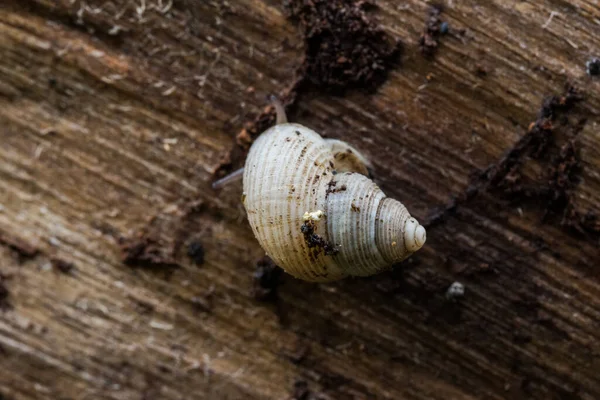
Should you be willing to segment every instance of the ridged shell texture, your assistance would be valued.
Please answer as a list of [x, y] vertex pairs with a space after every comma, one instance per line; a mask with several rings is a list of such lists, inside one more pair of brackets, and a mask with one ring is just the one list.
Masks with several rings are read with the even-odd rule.
[[[325, 140], [315, 132], [301, 125], [286, 123], [274, 126], [259, 136], [251, 148], [246, 162], [243, 179], [244, 193], [243, 201], [251, 227], [261, 246], [276, 264], [295, 277], [310, 281], [332, 281], [348, 276], [368, 276], [389, 268], [393, 263], [403, 260], [425, 243], [425, 231], [400, 202], [389, 198], [364, 174], [367, 170], [362, 157], [351, 147], [339, 141]], [[348, 157], [354, 162], [342, 161]]]

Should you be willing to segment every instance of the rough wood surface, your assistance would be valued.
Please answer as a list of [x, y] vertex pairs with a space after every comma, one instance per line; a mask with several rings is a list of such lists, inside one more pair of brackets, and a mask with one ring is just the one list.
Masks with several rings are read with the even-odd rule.
[[[382, 1], [367, 14], [404, 46], [403, 60], [374, 95], [350, 90], [344, 96], [307, 92], [295, 105], [289, 118], [358, 147], [374, 162], [376, 180], [387, 194], [403, 201], [419, 220], [429, 221], [456, 198], [460, 204], [429, 228], [427, 245], [417, 256], [388, 273], [366, 279], [351, 279], [320, 286], [285, 277], [275, 301], [261, 302], [252, 297], [254, 262], [263, 255], [244, 219], [238, 184], [215, 193], [210, 187], [213, 175], [233, 146], [239, 130], [265, 107], [267, 96], [291, 85], [304, 58], [302, 32], [277, 0], [194, 1], [146, 0], [3, 0], [0, 13], [0, 399], [38, 399], [596, 399], [600, 398], [600, 287], [598, 237], [588, 232], [575, 233], [559, 214], [543, 221], [544, 201], [511, 201], [502, 190], [483, 190], [466, 199], [472, 175], [499, 161], [530, 129], [546, 96], [560, 93], [568, 80], [584, 91], [585, 99], [557, 122], [556, 141], [546, 151], [556, 153], [577, 121], [586, 120], [576, 138], [581, 166], [571, 205], [579, 214], [600, 213], [600, 80], [586, 75], [585, 61], [600, 53], [600, 6], [596, 0], [449, 1], [440, 17], [450, 26], [433, 57], [423, 57], [418, 48], [430, 5], [424, 1]], [[152, 267], [123, 265], [120, 242], [151, 232], [155, 246], [169, 256], [171, 264]], [[522, 176], [542, 183], [550, 162], [526, 158]], [[197, 267], [186, 255], [186, 245], [194, 239], [203, 244], [206, 261]], [[464, 298], [448, 302], [444, 292], [456, 280], [467, 286]]]

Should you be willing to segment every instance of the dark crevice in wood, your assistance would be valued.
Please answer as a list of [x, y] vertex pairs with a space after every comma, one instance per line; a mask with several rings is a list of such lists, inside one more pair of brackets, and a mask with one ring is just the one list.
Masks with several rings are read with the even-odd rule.
[[[582, 213], [575, 209], [572, 200], [573, 191], [578, 182], [577, 174], [580, 165], [576, 143], [576, 138], [585, 125], [587, 118], [581, 118], [574, 124], [568, 121], [568, 115], [583, 98], [580, 92], [573, 86], [568, 83], [563, 94], [559, 96], [549, 96], [544, 100], [536, 121], [531, 123], [527, 133], [504, 155], [498, 163], [490, 165], [472, 181], [464, 192], [450, 201], [447, 206], [427, 219], [424, 226], [431, 228], [441, 223], [449, 216], [484, 192], [500, 195], [514, 206], [537, 202], [545, 203], [543, 222], [555, 215], [561, 217], [560, 224], [568, 228], [572, 232], [580, 233], [592, 239], [600, 238], [600, 223], [597, 215], [592, 212]], [[538, 182], [531, 184], [523, 183], [523, 177], [520, 171], [523, 165], [529, 159], [544, 161], [548, 163], [547, 176], [538, 178]], [[550, 148], [557, 140], [556, 131], [566, 131], [567, 141], [560, 149], [559, 154], [553, 157], [548, 156]]]

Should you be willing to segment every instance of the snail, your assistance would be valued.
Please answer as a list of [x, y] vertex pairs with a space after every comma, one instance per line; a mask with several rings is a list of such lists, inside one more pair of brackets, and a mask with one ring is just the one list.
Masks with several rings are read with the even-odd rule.
[[268, 256], [289, 274], [306, 281], [321, 282], [333, 281], [349, 276], [370, 276], [390, 268], [393, 264], [406, 258], [422, 247], [426, 239], [426, 231], [399, 201], [390, 198], [368, 177], [369, 163], [355, 148], [342, 141], [322, 138], [318, 133], [299, 124], [288, 123], [281, 102], [273, 100], [277, 115], [276, 124], [261, 134], [251, 146], [244, 168], [212, 185], [217, 187], [235, 179], [243, 178], [243, 202], [253, 233]]

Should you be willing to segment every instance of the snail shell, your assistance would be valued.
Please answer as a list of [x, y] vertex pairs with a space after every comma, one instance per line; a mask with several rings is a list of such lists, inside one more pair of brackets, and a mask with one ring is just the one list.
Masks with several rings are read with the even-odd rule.
[[367, 176], [369, 163], [358, 152], [345, 142], [324, 139], [314, 131], [298, 124], [283, 123], [274, 126], [259, 136], [250, 149], [243, 175], [244, 203], [252, 229], [261, 246], [274, 261], [288, 273], [303, 280], [323, 282], [336, 280], [348, 276], [366, 276], [375, 274], [406, 258], [425, 244], [426, 230], [413, 218], [401, 203], [388, 197]]

